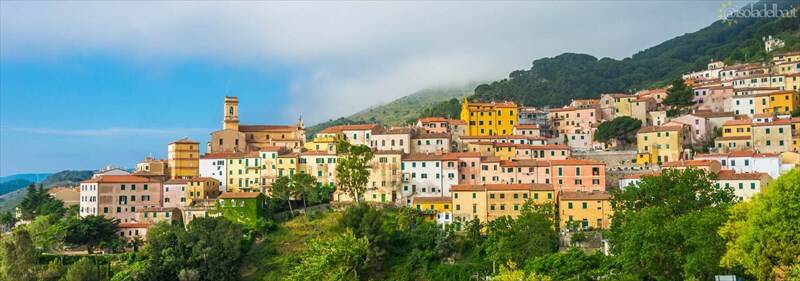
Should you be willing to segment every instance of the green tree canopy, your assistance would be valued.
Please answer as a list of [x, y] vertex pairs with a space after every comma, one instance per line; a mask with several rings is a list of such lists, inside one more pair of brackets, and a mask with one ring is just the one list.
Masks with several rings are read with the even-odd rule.
[[636, 119], [626, 116], [621, 116], [610, 121], [602, 122], [598, 127], [593, 140], [608, 143], [611, 139], [615, 139], [625, 144], [629, 144], [635, 142], [637, 132], [642, 124], [641, 120]]
[[689, 106], [694, 105], [694, 92], [692, 88], [687, 86], [681, 78], [677, 78], [671, 83], [671, 87], [667, 91], [667, 95], [662, 102], [662, 104], [676, 107], [681, 108]]
[[369, 162], [374, 156], [372, 150], [368, 146], [362, 145], [352, 145], [344, 141], [337, 142], [337, 152], [339, 156], [336, 167], [336, 176], [338, 185], [354, 199], [356, 203], [360, 203], [366, 189], [370, 174]]
[[63, 202], [50, 196], [46, 190], [41, 185], [37, 187], [34, 184], [27, 187], [27, 192], [25, 196], [18, 206], [20, 209], [22, 215], [22, 219], [27, 220], [31, 220], [40, 215], [55, 215], [58, 217], [62, 217], [66, 211], [63, 205]]
[[105, 280], [104, 275], [102, 271], [98, 265], [93, 262], [90, 258], [86, 257], [80, 259], [68, 268], [65, 277], [64, 275], [64, 280], [69, 281], [75, 281], [98, 280]]
[[652, 280], [681, 280], [688, 279], [709, 280], [719, 272], [719, 262], [724, 249], [724, 242], [715, 232], [726, 221], [728, 208], [735, 201], [731, 188], [716, 188], [712, 182], [713, 174], [697, 169], [678, 170], [674, 169], [664, 169], [659, 176], [645, 176], [638, 184], [629, 186], [623, 191], [613, 191], [611, 203], [614, 210], [611, 229], [607, 233], [612, 252], [618, 260], [623, 270], [639, 279]]
[[101, 216], [87, 216], [79, 219], [71, 218], [66, 223], [66, 233], [65, 241], [68, 243], [80, 245], [86, 245], [88, 253], [92, 253], [95, 246], [104, 243], [109, 243], [117, 239], [116, 232], [117, 220], [111, 220]]
[[292, 178], [288, 176], [280, 176], [273, 183], [270, 188], [270, 195], [274, 198], [280, 200], [286, 201], [289, 208], [291, 214], [294, 215], [294, 212], [292, 207], [291, 200], [293, 198], [294, 188], [294, 184]]
[[4, 236], [0, 242], [0, 254], [2, 254], [2, 258], [0, 258], [0, 277], [4, 277], [4, 280], [15, 281], [31, 281], [36, 280], [35, 270], [38, 254], [34, 247], [33, 241], [27, 229], [23, 228], [16, 228], [11, 234]]
[[794, 169], [788, 173], [783, 175], [771, 183], [765, 192], [747, 202], [740, 203], [732, 209], [730, 218], [718, 232], [727, 240], [727, 250], [722, 261], [723, 265], [732, 268], [740, 266], [759, 280], [775, 280], [779, 277], [784, 280], [796, 280], [800, 279], [800, 227], [800, 169]]
[[534, 206], [530, 201], [523, 206], [520, 216], [515, 219], [505, 216], [488, 223], [487, 228], [486, 248], [487, 258], [498, 264], [503, 264], [510, 262], [517, 264], [524, 264], [528, 259], [556, 252], [558, 248], [558, 235], [556, 230], [555, 213], [554, 208], [550, 205]]
[[305, 253], [301, 258], [300, 263], [294, 268], [287, 280], [306, 280], [310, 281], [327, 280], [343, 281], [346, 280], [359, 280], [359, 270], [367, 260], [367, 254], [369, 246], [369, 240], [365, 237], [357, 238], [350, 229], [345, 232], [337, 235], [330, 239], [312, 239]]

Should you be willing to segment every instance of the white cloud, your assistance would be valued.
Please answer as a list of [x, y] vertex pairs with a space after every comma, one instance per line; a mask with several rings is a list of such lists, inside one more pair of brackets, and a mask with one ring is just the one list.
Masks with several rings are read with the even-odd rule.
[[144, 65], [163, 64], [189, 59], [206, 59], [221, 63], [253, 66], [287, 65], [295, 72], [285, 114], [293, 116], [301, 112], [312, 122], [352, 113], [372, 104], [388, 101], [423, 88], [451, 83], [503, 78], [512, 70], [529, 67], [531, 60], [568, 51], [621, 58], [671, 37], [695, 30], [714, 21], [719, 3], [711, 2], [473, 2], [184, 2], [157, 3], [153, 2], [5, 2], [0, 3], [0, 59], [53, 59], [72, 54], [99, 54], [123, 57]]

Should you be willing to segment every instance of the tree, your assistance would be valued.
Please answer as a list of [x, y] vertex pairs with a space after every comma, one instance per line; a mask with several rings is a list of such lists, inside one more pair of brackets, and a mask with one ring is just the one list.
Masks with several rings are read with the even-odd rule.
[[325, 239], [315, 238], [310, 241], [308, 248], [301, 258], [300, 262], [292, 271], [288, 280], [307, 280], [311, 281], [326, 280], [359, 280], [359, 274], [358, 269], [367, 261], [367, 253], [369, 246], [369, 242], [366, 237], [356, 238], [354, 234], [351, 230], [346, 230], [345, 232], [337, 235], [331, 239]]
[[293, 195], [294, 184], [292, 180], [289, 176], [279, 176], [272, 185], [270, 191], [271, 197], [287, 202], [290, 212], [293, 216], [294, 214], [291, 202], [291, 199]]
[[336, 167], [336, 176], [338, 184], [351, 196], [356, 203], [360, 203], [361, 197], [365, 192], [370, 175], [369, 162], [373, 157], [373, 153], [369, 147], [364, 145], [352, 145], [344, 141], [337, 142], [337, 152], [339, 156]]
[[102, 271], [91, 259], [87, 257], [83, 257], [69, 267], [64, 278], [67, 281], [74, 281], [97, 280], [104, 280]]
[[693, 101], [694, 93], [692, 88], [687, 86], [681, 78], [677, 78], [671, 83], [671, 87], [667, 91], [667, 95], [663, 100], [662, 104], [675, 107], [680, 108], [686, 107], [694, 105], [695, 102]]
[[719, 233], [727, 241], [725, 254], [722, 260], [722, 264], [730, 269], [741, 265], [750, 274], [754, 276], [759, 280], [795, 280], [784, 275], [800, 269], [800, 210], [800, 169], [794, 169], [772, 182], [763, 194], [753, 198], [749, 201], [737, 204], [731, 211], [730, 219], [720, 228]]
[[714, 175], [703, 170], [693, 169], [680, 170], [672, 169], [664, 169], [659, 176], [645, 176], [638, 184], [629, 186], [623, 191], [613, 191], [611, 203], [614, 210], [611, 229], [606, 233], [611, 245], [611, 250], [618, 260], [623, 271], [639, 279], [672, 280], [694, 279], [703, 280], [711, 279], [719, 270], [719, 262], [724, 249], [724, 242], [715, 232], [726, 220], [728, 209], [735, 200], [731, 188], [716, 188], [712, 182]]
[[550, 277], [545, 275], [540, 275], [534, 272], [529, 274], [522, 270], [518, 269], [516, 264], [512, 262], [509, 262], [505, 265], [501, 266], [499, 274], [494, 276], [491, 280], [496, 281], [550, 281], [554, 280]]
[[50, 196], [47, 192], [40, 184], [37, 188], [34, 184], [27, 187], [27, 192], [25, 196], [18, 206], [21, 212], [23, 220], [31, 220], [40, 215], [55, 215], [62, 218], [66, 210], [63, 206], [63, 202]]
[[579, 248], [570, 248], [569, 250], [539, 257], [529, 260], [525, 267], [526, 271], [542, 274], [546, 274], [556, 280], [585, 281], [596, 280], [612, 271], [610, 267], [612, 265], [611, 258], [604, 255], [599, 251], [592, 254], [588, 254]]
[[300, 172], [292, 175], [292, 180], [294, 184], [293, 192], [296, 198], [302, 199], [304, 209], [307, 208], [307, 201], [311, 194], [316, 193], [319, 185], [319, 183], [315, 177], [311, 175], [304, 172]]
[[7, 228], [11, 228], [15, 225], [16, 221], [15, 215], [8, 211], [0, 213], [0, 225], [1, 225]]
[[602, 122], [598, 127], [594, 136], [594, 140], [606, 143], [613, 139], [615, 139], [625, 144], [629, 144], [635, 142], [637, 132], [642, 124], [641, 120], [636, 119], [626, 116], [618, 117], [610, 121]]
[[111, 220], [101, 216], [88, 216], [78, 219], [68, 219], [66, 227], [67, 232], [66, 241], [68, 243], [80, 245], [86, 245], [88, 253], [92, 254], [95, 246], [105, 242], [111, 242], [117, 238], [116, 233], [117, 220]]
[[26, 226], [33, 238], [34, 245], [39, 249], [48, 252], [60, 251], [63, 247], [67, 232], [66, 225], [60, 222], [58, 217], [57, 219], [54, 215], [47, 216], [39, 216]]
[[523, 207], [520, 216], [515, 219], [504, 216], [489, 223], [487, 227], [486, 250], [489, 259], [498, 264], [504, 264], [510, 261], [520, 265], [530, 258], [552, 253], [558, 251], [558, 237], [554, 215], [554, 209], [551, 205], [534, 206], [530, 200]]
[[0, 268], [3, 277], [10, 281], [31, 281], [36, 280], [35, 270], [35, 266], [37, 262], [38, 254], [34, 247], [30, 234], [25, 228], [16, 228], [11, 235], [4, 236], [0, 242], [0, 253], [2, 253]]

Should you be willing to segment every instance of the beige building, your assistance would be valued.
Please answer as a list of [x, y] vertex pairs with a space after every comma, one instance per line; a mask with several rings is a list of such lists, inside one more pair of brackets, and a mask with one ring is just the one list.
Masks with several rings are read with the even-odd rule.
[[211, 140], [209, 143], [209, 153], [226, 152], [244, 152], [257, 151], [273, 147], [282, 147], [290, 149], [299, 149], [303, 147], [305, 139], [305, 129], [303, 120], [299, 119], [296, 125], [240, 125], [238, 115], [238, 97], [225, 97], [224, 103], [223, 124], [223, 129], [211, 133]]
[[532, 199], [535, 204], [554, 203], [556, 196], [552, 186], [547, 184], [461, 184], [451, 187], [453, 207], [453, 215], [455, 219], [466, 220], [478, 219], [482, 222], [491, 221], [503, 216], [508, 216], [513, 218], [519, 216], [525, 202]]
[[588, 229], [608, 229], [611, 224], [611, 216], [613, 212], [610, 202], [610, 195], [605, 191], [583, 192], [579, 191], [573, 192], [566, 191], [561, 193], [560, 192], [558, 204], [560, 226], [563, 230], [573, 224], [579, 228]]
[[790, 119], [777, 119], [771, 122], [761, 123], [752, 123], [753, 148], [762, 153], [767, 153], [791, 151], [793, 150], [793, 137], [792, 124]]

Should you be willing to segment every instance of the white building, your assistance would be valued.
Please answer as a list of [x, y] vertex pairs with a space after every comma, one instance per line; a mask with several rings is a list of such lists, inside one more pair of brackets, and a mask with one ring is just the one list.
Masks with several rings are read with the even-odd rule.
[[791, 164], [783, 164], [779, 153], [756, 153], [753, 151], [734, 151], [726, 154], [696, 154], [694, 160], [712, 160], [720, 162], [722, 169], [732, 170], [738, 173], [764, 173], [773, 178], [779, 177], [783, 173], [795, 167]]
[[411, 204], [411, 198], [418, 196], [423, 197], [450, 196], [450, 187], [458, 183], [458, 168], [457, 159], [451, 159], [442, 154], [408, 154], [403, 157], [401, 166], [403, 183], [402, 192], [407, 204]]
[[720, 188], [729, 188], [733, 190], [734, 195], [739, 200], [747, 200], [751, 198], [755, 195], [761, 192], [772, 178], [765, 173], [735, 173], [727, 171], [722, 171], [718, 174], [718, 178], [715, 185]]
[[401, 151], [404, 153], [411, 153], [411, 135], [414, 133], [412, 128], [394, 128], [381, 132], [372, 134], [371, 147], [380, 151]]
[[217, 180], [221, 183], [219, 188], [221, 192], [225, 192], [227, 187], [227, 164], [226, 157], [230, 156], [230, 153], [209, 153], [200, 157], [199, 164], [199, 171], [200, 177], [208, 177], [213, 178]]
[[415, 136], [411, 139], [411, 149], [412, 153], [419, 153], [450, 152], [451, 145], [450, 141], [451, 139], [449, 134], [443, 133], [422, 133]]

